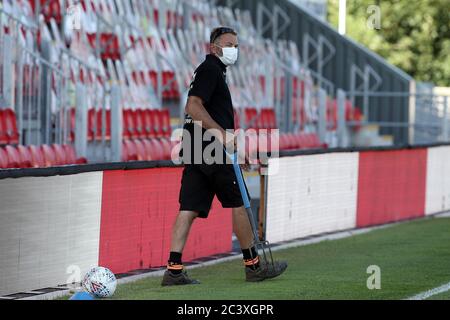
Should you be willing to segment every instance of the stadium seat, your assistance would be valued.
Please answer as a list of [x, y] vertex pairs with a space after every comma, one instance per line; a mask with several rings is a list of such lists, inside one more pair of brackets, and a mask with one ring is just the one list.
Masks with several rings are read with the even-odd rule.
[[34, 167], [31, 154], [28, 148], [22, 145], [17, 146], [17, 148], [21, 161], [21, 167], [25, 168], [29, 168]]
[[124, 141], [123, 142], [123, 155], [125, 156], [123, 160], [124, 161], [137, 161], [138, 159], [138, 155], [135, 143], [131, 140], [126, 140]]
[[55, 164], [56, 165], [64, 165], [68, 164], [66, 153], [64, 149], [61, 145], [55, 144], [54, 144], [51, 146], [54, 152], [56, 161]]
[[20, 155], [17, 149], [10, 145], [7, 145], [4, 149], [7, 155], [8, 161], [8, 167], [11, 168], [21, 168], [22, 166], [22, 162], [20, 156]]
[[155, 137], [160, 138], [164, 137], [164, 133], [163, 129], [162, 118], [160, 115], [160, 114], [159, 110], [156, 109], [150, 110], [153, 117], [153, 123], [154, 127]]
[[36, 146], [32, 145], [31, 145], [27, 147], [30, 153], [33, 167], [45, 167], [46, 165], [42, 150], [42, 149]]
[[94, 129], [96, 125], [96, 113], [95, 109], [91, 108], [88, 112], [88, 131], [87, 138], [88, 136], [88, 141], [93, 141], [95, 137], [95, 133]]
[[[51, 19], [53, 19], [59, 24], [62, 22], [61, 5], [59, 0], [40, 0], [40, 3], [41, 13], [44, 17], [46, 22], [50, 22]], [[33, 12], [36, 12], [36, 0], [29, 0]]]
[[170, 117], [170, 113], [168, 109], [163, 109], [165, 110], [157, 110], [157, 114], [159, 118], [160, 130], [163, 137], [170, 137], [172, 132], [171, 128]]
[[0, 147], [0, 169], [4, 169], [8, 168], [9, 161], [8, 160], [8, 156], [6, 152], [3, 148]]
[[145, 140], [146, 148], [148, 150], [150, 150], [151, 160], [156, 161], [165, 159], [164, 158], [164, 150], [163, 146], [159, 140], [157, 139], [151, 139], [149, 140]]
[[105, 140], [108, 141], [111, 139], [111, 110], [105, 110], [105, 121], [104, 126], [102, 126], [103, 120], [102, 122], [103, 113], [103, 109], [98, 109], [100, 110], [96, 110], [95, 114], [96, 122], [96, 132], [95, 137], [97, 141], [101, 141], [102, 139], [102, 135], [103, 127], [105, 127], [106, 128], [105, 133]]
[[172, 145], [169, 139], [165, 138], [160, 138], [159, 141], [162, 147], [163, 151], [163, 158], [159, 160], [169, 160], [171, 159]]
[[256, 109], [254, 108], [247, 108], [244, 110], [245, 118], [245, 125], [246, 129], [253, 128], [251, 129], [256, 129], [258, 113]]
[[19, 142], [19, 134], [17, 128], [17, 126], [16, 115], [14, 111], [10, 109], [5, 109], [7, 110], [4, 110], [5, 127], [8, 138], [10, 144], [18, 144]]
[[[119, 40], [118, 36], [112, 33], [101, 33], [99, 36], [99, 41], [101, 58], [104, 62], [109, 59], [112, 60], [120, 60], [121, 58], [119, 43]], [[87, 36], [88, 41], [93, 50], [96, 50], [97, 46], [97, 33], [88, 33]]]
[[146, 135], [147, 138], [155, 138], [157, 134], [156, 131], [156, 122], [154, 110], [148, 109], [146, 109], [142, 111], [143, 115], [144, 125], [145, 130], [144, 131]]
[[11, 109], [2, 109], [0, 112], [0, 144], [19, 144], [19, 134], [17, 128], [17, 124], [15, 112]]
[[137, 139], [139, 135], [136, 129], [136, 125], [134, 111], [130, 109], [125, 109], [123, 112], [123, 125], [124, 123], [123, 130], [123, 135], [124, 139]]
[[139, 139], [143, 139], [147, 138], [147, 133], [145, 123], [145, 111], [141, 109], [139, 109], [135, 111], [134, 115], [136, 120], [135, 120], [137, 132], [138, 132], [138, 137]]
[[234, 109], [234, 122], [235, 130], [240, 129], [241, 127], [240, 119], [240, 115], [238, 110]]
[[52, 147], [48, 145], [42, 145], [41, 148], [43, 155], [45, 163], [45, 167], [51, 167], [57, 164], [57, 161], [55, 153]]
[[6, 128], [6, 115], [5, 115], [3, 110], [0, 110], [0, 143], [1, 145], [8, 144], [9, 141]]
[[87, 163], [87, 159], [82, 157], [77, 158], [76, 153], [74, 148], [72, 145], [68, 145], [66, 144], [62, 146], [66, 155], [66, 159], [68, 164], [85, 164]]
[[145, 146], [142, 141], [138, 140], [134, 140], [133, 142], [134, 142], [136, 148], [137, 158], [138, 161], [145, 161], [149, 160], [149, 156], [147, 156], [146, 150]]

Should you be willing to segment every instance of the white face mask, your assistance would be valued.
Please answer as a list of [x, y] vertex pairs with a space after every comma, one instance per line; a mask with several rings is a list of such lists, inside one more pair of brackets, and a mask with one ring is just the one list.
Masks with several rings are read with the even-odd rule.
[[222, 62], [224, 64], [227, 66], [234, 65], [236, 62], [238, 58], [238, 49], [234, 47], [226, 47], [224, 48], [218, 47], [222, 49], [223, 55], [222, 57], [217, 56]]

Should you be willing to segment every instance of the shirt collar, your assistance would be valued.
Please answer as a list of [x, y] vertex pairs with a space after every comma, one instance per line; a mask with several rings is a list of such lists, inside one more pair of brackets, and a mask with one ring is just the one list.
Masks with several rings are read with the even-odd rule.
[[226, 73], [227, 67], [226, 65], [222, 63], [222, 62], [216, 55], [212, 54], [208, 54], [206, 57], [206, 60], [216, 63], [223, 71], [225, 73]]

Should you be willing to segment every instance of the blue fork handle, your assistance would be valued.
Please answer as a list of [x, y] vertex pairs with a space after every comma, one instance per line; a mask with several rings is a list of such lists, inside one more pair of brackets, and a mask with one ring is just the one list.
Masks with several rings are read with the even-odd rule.
[[237, 180], [242, 198], [247, 215], [251, 226], [255, 244], [258, 242], [259, 238], [256, 224], [251, 207], [249, 198], [241, 169], [238, 163], [238, 158], [237, 153], [231, 154], [225, 151], [226, 155], [232, 160], [234, 170]]
[[244, 180], [242, 172], [240, 167], [238, 163], [238, 157], [237, 153], [231, 154], [230, 154], [225, 151], [227, 155], [228, 156], [232, 159], [233, 165], [233, 166], [237, 180], [241, 194], [245, 209], [246, 208], [247, 209], [251, 208], [250, 202]]

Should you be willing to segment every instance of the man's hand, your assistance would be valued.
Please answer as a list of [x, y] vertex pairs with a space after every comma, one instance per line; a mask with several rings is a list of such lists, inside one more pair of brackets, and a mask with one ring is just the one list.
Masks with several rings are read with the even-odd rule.
[[227, 152], [232, 153], [236, 152], [237, 150], [237, 136], [232, 133], [228, 131], [223, 130], [222, 137], [221, 141], [225, 148]]
[[251, 167], [249, 159], [247, 153], [245, 156], [245, 163], [240, 165], [242, 169], [243, 170], [247, 172], [249, 172]]

